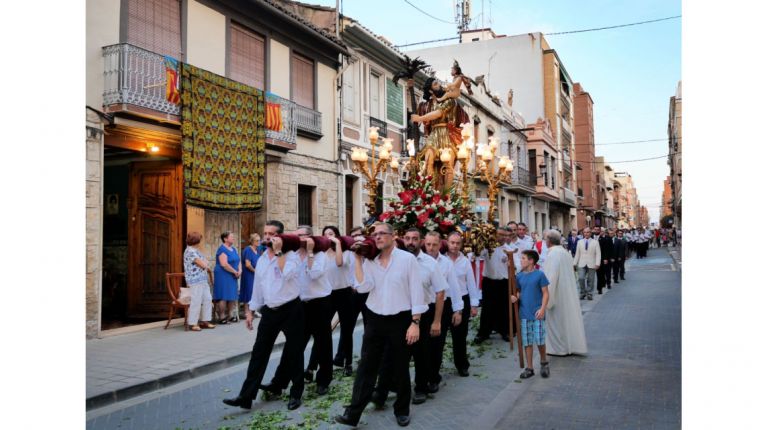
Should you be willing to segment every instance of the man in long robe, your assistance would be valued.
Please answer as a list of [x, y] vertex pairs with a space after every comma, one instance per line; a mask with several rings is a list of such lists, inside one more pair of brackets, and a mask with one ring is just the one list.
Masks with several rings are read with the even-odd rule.
[[549, 282], [549, 301], [547, 307], [546, 330], [546, 350], [549, 355], [561, 355], [578, 354], [583, 355], [587, 353], [587, 348], [578, 291], [573, 271], [574, 262], [570, 252], [562, 247], [560, 233], [555, 230], [549, 230], [545, 236], [548, 247], [548, 256], [542, 268]]

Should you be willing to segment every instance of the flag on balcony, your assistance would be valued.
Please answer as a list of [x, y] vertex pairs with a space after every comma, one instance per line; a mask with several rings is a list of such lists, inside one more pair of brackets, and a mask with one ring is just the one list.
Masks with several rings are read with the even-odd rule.
[[164, 56], [164, 60], [166, 72], [166, 99], [173, 104], [178, 104], [180, 101], [179, 78], [178, 67], [178, 61], [172, 57]]
[[282, 119], [281, 106], [279, 103], [265, 102], [266, 118], [266, 123], [265, 125], [266, 129], [278, 132], [282, 131]]

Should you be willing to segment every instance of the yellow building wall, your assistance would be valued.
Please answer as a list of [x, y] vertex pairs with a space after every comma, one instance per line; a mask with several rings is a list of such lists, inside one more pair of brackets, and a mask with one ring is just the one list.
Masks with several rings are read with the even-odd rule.
[[120, 15], [120, 0], [87, 0], [86, 7], [86, 105], [100, 110], [103, 103], [104, 79], [104, 63], [102, 57], [102, 47], [119, 43]]
[[327, 160], [332, 161], [336, 159], [336, 151], [339, 146], [334, 143], [337, 141], [335, 133], [335, 122], [337, 107], [337, 103], [335, 85], [335, 70], [323, 64], [317, 63], [316, 79], [317, 93], [316, 110], [322, 113], [322, 129], [323, 137], [319, 140], [308, 139], [301, 137], [297, 137], [297, 153]]
[[188, 2], [187, 18], [187, 27], [186, 62], [195, 66], [226, 77], [226, 20], [225, 16], [193, 0]]

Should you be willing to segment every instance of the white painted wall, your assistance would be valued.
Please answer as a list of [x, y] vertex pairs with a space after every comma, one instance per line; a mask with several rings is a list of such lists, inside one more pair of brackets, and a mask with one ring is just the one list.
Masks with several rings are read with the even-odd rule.
[[187, 49], [185, 62], [222, 76], [226, 76], [226, 20], [225, 16], [201, 4], [194, 0], [190, 0], [188, 4], [187, 17]]
[[[336, 130], [335, 125], [338, 102], [336, 94], [335, 81], [336, 71], [333, 69], [321, 63], [316, 63], [317, 111], [322, 112], [322, 130], [323, 136], [320, 140], [316, 140], [299, 137], [297, 139], [297, 153], [311, 156], [335, 162], [336, 158], [337, 139], [335, 133]], [[274, 83], [275, 75], [272, 75]]]
[[86, 5], [86, 105], [101, 110], [103, 102], [104, 80], [104, 62], [102, 56], [102, 47], [119, 43], [120, 13], [120, 0], [87, 0]]
[[[485, 75], [490, 91], [498, 93], [505, 102], [508, 89], [514, 89], [513, 110], [519, 112], [528, 122], [535, 122], [538, 117], [545, 118], [542, 49], [541, 44], [542, 36], [540, 32], [489, 40], [409, 51], [406, 53], [412, 57], [420, 56], [435, 70], [449, 70], [454, 59], [458, 60], [465, 75], [473, 78], [479, 75]], [[496, 53], [490, 64], [490, 70], [488, 59]]]

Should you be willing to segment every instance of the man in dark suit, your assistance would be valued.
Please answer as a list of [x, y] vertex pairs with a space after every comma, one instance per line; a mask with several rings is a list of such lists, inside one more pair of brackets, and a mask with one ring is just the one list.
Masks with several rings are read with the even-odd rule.
[[577, 247], [578, 240], [579, 240], [578, 236], [578, 232], [576, 229], [572, 229], [567, 239], [567, 250], [571, 252], [572, 256], [575, 256]]
[[[613, 282], [617, 284], [619, 283], [619, 277], [623, 280], [625, 280], [625, 270], [624, 265], [627, 255], [627, 242], [623, 239], [623, 230], [616, 230], [616, 236], [613, 240], [615, 261], [612, 268], [613, 272]], [[611, 235], [613, 235], [614, 230], [612, 230]]]
[[597, 284], [598, 294], [602, 294], [603, 287], [611, 288], [611, 279], [610, 275], [611, 271], [611, 266], [615, 260], [614, 253], [613, 240], [606, 234], [606, 230], [603, 228], [596, 227], [594, 233], [599, 234], [599, 243], [602, 262], [597, 272], [597, 276], [598, 280]]

